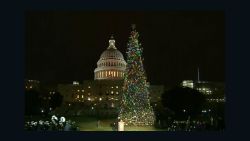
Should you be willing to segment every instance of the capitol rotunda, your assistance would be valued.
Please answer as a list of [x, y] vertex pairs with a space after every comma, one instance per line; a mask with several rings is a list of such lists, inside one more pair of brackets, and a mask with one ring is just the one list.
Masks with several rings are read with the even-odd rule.
[[109, 41], [109, 45], [107, 49], [101, 54], [100, 58], [97, 63], [97, 67], [94, 71], [94, 79], [97, 80], [121, 80], [124, 78], [124, 74], [126, 67], [126, 62], [121, 52], [118, 50], [117, 49], [115, 45], [115, 41], [112, 35], [111, 38]]

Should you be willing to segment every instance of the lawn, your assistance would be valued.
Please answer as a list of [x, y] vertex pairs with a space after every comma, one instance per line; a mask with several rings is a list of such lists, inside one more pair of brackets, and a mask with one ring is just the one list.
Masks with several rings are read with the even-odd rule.
[[[111, 126], [112, 123], [115, 122], [115, 119], [100, 119], [100, 123], [99, 127], [97, 127], [97, 123], [98, 119], [94, 117], [78, 116], [73, 117], [73, 116], [71, 117], [65, 117], [67, 121], [68, 120], [75, 121], [77, 126], [80, 128], [80, 131], [114, 131]], [[125, 131], [162, 131], [162, 130], [154, 128], [155, 127], [131, 127], [125, 126]], [[41, 117], [33, 117], [32, 120], [39, 120], [41, 119], [45, 120], [49, 120], [50, 119], [45, 119]], [[29, 120], [31, 120], [30, 117]]]
[[[101, 119], [100, 121], [100, 125], [101, 126], [97, 127], [97, 123], [98, 119], [94, 118], [86, 117], [74, 117], [76, 118], [72, 118], [72, 120], [76, 121], [76, 122], [80, 129], [80, 131], [113, 131], [111, 126], [109, 125], [111, 124], [116, 120], [114, 119]], [[134, 127], [125, 126], [125, 131], [164, 131], [156, 128], [151, 126], [147, 127]]]

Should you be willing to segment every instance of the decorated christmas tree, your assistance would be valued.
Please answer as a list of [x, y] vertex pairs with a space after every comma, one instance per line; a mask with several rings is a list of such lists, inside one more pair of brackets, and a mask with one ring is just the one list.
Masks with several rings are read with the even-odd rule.
[[154, 124], [155, 117], [154, 114], [152, 107], [150, 106], [149, 95], [149, 85], [147, 82], [145, 71], [143, 67], [142, 50], [141, 45], [138, 40], [139, 35], [135, 28], [135, 25], [132, 25], [132, 30], [129, 38], [127, 52], [127, 64], [125, 73], [124, 78], [123, 92], [118, 119], [124, 121], [126, 126], [127, 125], [143, 126], [152, 125]]

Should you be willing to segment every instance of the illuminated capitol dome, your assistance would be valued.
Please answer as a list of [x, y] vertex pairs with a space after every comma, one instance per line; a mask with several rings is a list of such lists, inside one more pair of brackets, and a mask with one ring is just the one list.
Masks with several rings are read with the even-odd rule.
[[94, 70], [95, 78], [93, 79], [98, 80], [106, 80], [113, 79], [118, 80], [123, 79], [125, 68], [126, 70], [126, 62], [122, 54], [115, 46], [115, 41], [112, 35], [111, 38], [109, 41], [109, 45], [107, 49], [101, 54], [100, 58], [97, 63], [97, 68]]

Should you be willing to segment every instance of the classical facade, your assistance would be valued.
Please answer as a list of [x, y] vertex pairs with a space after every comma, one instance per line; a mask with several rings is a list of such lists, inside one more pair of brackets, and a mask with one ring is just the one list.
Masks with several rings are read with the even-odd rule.
[[[115, 45], [115, 41], [113, 37], [109, 41], [109, 45], [105, 51], [101, 54], [100, 58], [97, 63], [97, 67], [94, 71], [94, 80], [86, 80], [81, 83], [75, 81], [71, 84], [59, 84], [57, 89], [64, 97], [64, 102], [65, 108], [73, 107], [71, 105], [84, 105], [80, 107], [74, 109], [80, 109], [84, 112], [88, 111], [88, 113], [97, 114], [95, 113], [106, 114], [109, 112], [112, 114], [116, 114], [118, 111], [119, 104], [121, 97], [124, 77], [124, 73], [126, 68], [126, 62], [122, 54]], [[156, 85], [149, 88], [151, 99], [152, 97], [152, 102], [159, 100], [160, 96], [164, 90], [164, 86], [162, 85], [156, 86]]]

